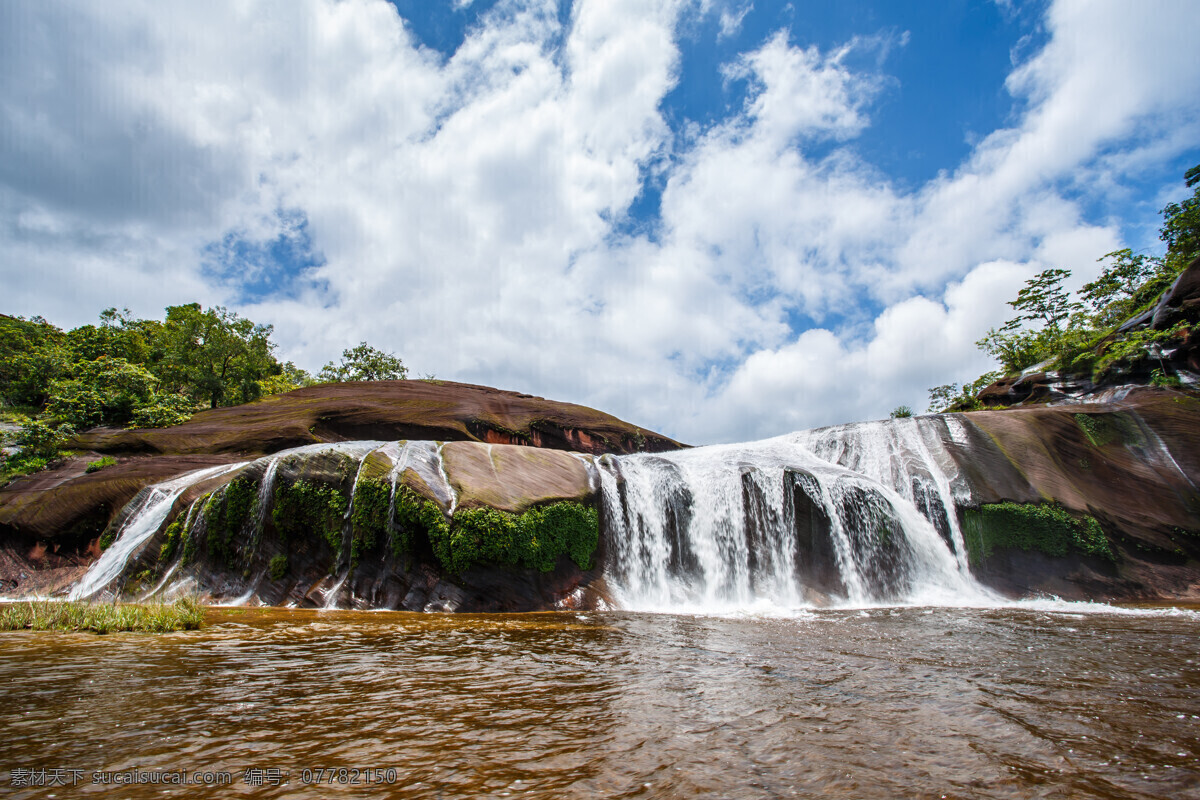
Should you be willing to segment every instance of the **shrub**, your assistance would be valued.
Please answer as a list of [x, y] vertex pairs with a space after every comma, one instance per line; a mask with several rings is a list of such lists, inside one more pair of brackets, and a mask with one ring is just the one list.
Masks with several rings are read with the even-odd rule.
[[81, 361], [72, 366], [72, 378], [53, 382], [50, 387], [50, 398], [46, 410], [56, 418], [80, 429], [103, 424], [123, 424], [131, 419], [135, 408], [151, 402], [158, 379], [142, 366], [128, 362], [124, 358], [103, 356], [92, 361]]
[[270, 559], [268, 570], [271, 580], [276, 581], [280, 580], [287, 574], [289, 567], [288, 559], [286, 555], [282, 554], [277, 554]]
[[890, 412], [890, 419], [910, 418], [914, 415], [911, 407], [904, 405], [898, 406]]
[[106, 467], [116, 465], [116, 459], [110, 456], [105, 456], [98, 460], [88, 463], [85, 469], [85, 473], [94, 473]]
[[74, 431], [72, 427], [68, 425], [51, 426], [48, 422], [37, 420], [32, 420], [23, 427], [16, 438], [16, 444], [22, 448], [21, 454], [26, 456], [49, 459], [56, 457], [66, 440]]
[[155, 395], [149, 404], [141, 406], [135, 409], [132, 415], [130, 428], [162, 428], [181, 424], [189, 420], [196, 410], [194, 403], [186, 396], [178, 394]]

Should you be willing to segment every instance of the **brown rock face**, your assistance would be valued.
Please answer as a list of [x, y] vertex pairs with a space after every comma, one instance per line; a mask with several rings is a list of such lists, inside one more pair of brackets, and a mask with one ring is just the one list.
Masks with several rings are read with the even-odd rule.
[[165, 429], [129, 430], [96, 429], [77, 436], [71, 447], [109, 453], [222, 454], [262, 455], [297, 446], [316, 443], [361, 440], [402, 440], [471, 441], [525, 445], [598, 454], [673, 450], [684, 446], [660, 434], [646, 431], [603, 412], [572, 404], [555, 402], [525, 394], [460, 383], [415, 380], [341, 383], [312, 387], [270, 397], [246, 405], [203, 411], [185, 424]]
[[1003, 550], [975, 568], [979, 578], [1009, 593], [1047, 592], [1073, 599], [1147, 600], [1200, 599], [1200, 494], [1195, 483], [1200, 479], [1200, 400], [1177, 392], [1143, 389], [1132, 392], [1119, 404], [1015, 408], [1004, 411], [968, 413], [962, 417], [990, 440], [977, 442], [957, 460], [972, 473], [973, 492], [984, 502], [1010, 500], [1021, 503], [1055, 501], [1071, 511], [1096, 517], [1118, 556], [1115, 562], [1089, 556], [1052, 557], [1020, 550]]
[[446, 471], [458, 497], [458, 506], [462, 508], [489, 507], [520, 514], [532, 505], [558, 500], [587, 501], [593, 493], [586, 467], [579, 458], [566, 452], [507, 445], [486, 445], [469, 442], [451, 442], [443, 448]]

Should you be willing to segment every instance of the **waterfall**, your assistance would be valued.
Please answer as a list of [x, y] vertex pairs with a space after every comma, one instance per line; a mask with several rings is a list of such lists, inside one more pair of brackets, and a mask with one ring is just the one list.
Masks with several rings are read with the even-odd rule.
[[597, 462], [607, 534], [606, 577], [621, 607], [639, 610], [718, 611], [771, 607], [789, 609], [810, 605], [973, 601], [991, 598], [971, 577], [955, 506], [970, 500], [969, 490], [944, 442], [965, 439], [965, 432], [934, 417], [823, 428], [748, 444], [712, 446], [670, 453], [605, 456]]
[[190, 487], [204, 480], [222, 475], [243, 467], [244, 462], [193, 471], [145, 490], [138, 506], [118, 531], [113, 542], [73, 588], [68, 597], [73, 600], [89, 598], [103, 590], [121, 574], [127, 562], [162, 525], [177, 499]]

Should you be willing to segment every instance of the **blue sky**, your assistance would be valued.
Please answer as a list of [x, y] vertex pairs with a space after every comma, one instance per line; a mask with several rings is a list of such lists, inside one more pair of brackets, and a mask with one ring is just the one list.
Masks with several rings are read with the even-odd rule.
[[1158, 208], [1185, 195], [1181, 174], [1200, 158], [1200, 64], [1192, 54], [1200, 9], [1189, 1], [951, 0], [935, 3], [730, 0], [295, 0], [197, 6], [134, 1], [105, 4], [64, 1], [0, 5], [0, 311], [80, 325], [111, 305], [156, 318], [169, 303], [221, 304], [275, 328], [280, 356], [312, 370], [362, 339], [401, 355], [416, 374], [495, 385], [597, 407], [694, 443], [755, 438], [823, 424], [880, 417], [900, 403], [924, 409], [928, 386], [973, 378], [991, 366], [972, 342], [1006, 319], [1006, 300], [1046, 265], [1070, 267], [1076, 287], [1098, 273], [1097, 257], [1121, 246], [1157, 253]]

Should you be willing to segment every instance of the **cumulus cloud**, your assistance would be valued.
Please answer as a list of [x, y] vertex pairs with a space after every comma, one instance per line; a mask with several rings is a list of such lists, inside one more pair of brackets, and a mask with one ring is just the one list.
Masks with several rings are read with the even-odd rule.
[[[870, 35], [827, 50], [797, 45], [777, 31], [724, 66], [725, 80], [746, 87], [746, 104], [708, 127], [672, 128], [661, 106], [680, 78], [679, 28], [710, 5], [686, 0], [578, 0], [565, 16], [555, 0], [502, 0], [472, 23], [454, 54], [435, 53], [383, 0], [262, 0], [215, 8], [128, 1], [117, 3], [1, 4], [0, 15], [0, 252], [8, 313], [41, 313], [62, 324], [81, 324], [106, 305], [127, 305], [147, 317], [176, 302], [230, 303], [255, 320], [275, 324], [282, 356], [313, 368], [363, 338], [401, 354], [416, 372], [515, 388], [598, 407], [693, 442], [729, 440], [884, 414], [900, 402], [923, 408], [926, 387], [973, 377], [989, 367], [972, 343], [1009, 311], [1004, 301], [1046, 264], [1072, 267], [1079, 283], [1096, 273], [1095, 256], [1123, 245], [1117, 227], [1086, 208], [1091, 192], [1118, 189], [1141, 167], [1175, 158], [1196, 142], [1200, 72], [1186, 41], [1188, 2], [1138, 5], [1057, 0], [1046, 10], [1047, 45], [1015, 67], [1006, 85], [1020, 107], [1011, 126], [983, 137], [967, 160], [913, 191], [898, 187], [855, 152], [887, 75], [848, 67], [848, 53], [871, 45]], [[664, 183], [654, 234], [628, 233], [630, 209], [656, 170]], [[751, 5], [722, 5], [719, 35], [734, 36]], [[255, 255], [285, 244], [293, 256], [283, 262]]]

